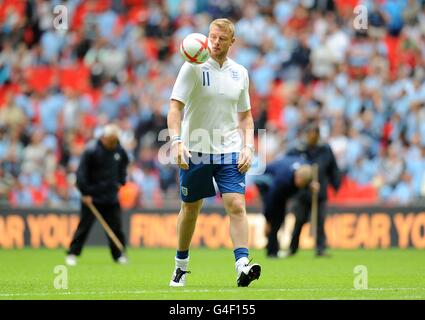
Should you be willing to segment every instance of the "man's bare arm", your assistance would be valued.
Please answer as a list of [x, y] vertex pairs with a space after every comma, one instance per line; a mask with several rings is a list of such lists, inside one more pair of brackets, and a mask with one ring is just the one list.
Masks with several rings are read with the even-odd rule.
[[250, 110], [246, 110], [248, 111], [238, 113], [239, 123], [239, 127], [242, 133], [243, 139], [243, 147], [239, 157], [238, 168], [240, 172], [245, 173], [249, 170], [252, 161], [252, 157], [254, 153], [254, 124], [252, 115]]
[[183, 103], [177, 100], [172, 99], [170, 102], [170, 106], [167, 117], [167, 122], [169, 134], [171, 138], [171, 152], [174, 159], [176, 163], [180, 168], [185, 170], [189, 168], [188, 162], [184, 158], [190, 158], [190, 154], [186, 147], [182, 141], [180, 136], [181, 132], [181, 126], [182, 112], [184, 107]]

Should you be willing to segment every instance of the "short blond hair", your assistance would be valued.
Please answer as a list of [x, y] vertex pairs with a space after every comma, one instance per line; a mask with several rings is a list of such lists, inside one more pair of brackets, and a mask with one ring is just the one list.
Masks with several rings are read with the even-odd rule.
[[231, 36], [233, 38], [235, 34], [235, 27], [234, 25], [229, 19], [225, 18], [214, 19], [210, 24], [210, 29], [211, 31], [211, 27], [214, 26], [218, 27], [219, 29], [227, 31]]
[[311, 166], [306, 164], [302, 164], [296, 171], [296, 174], [307, 184], [308, 184], [312, 181], [313, 175], [313, 171]]

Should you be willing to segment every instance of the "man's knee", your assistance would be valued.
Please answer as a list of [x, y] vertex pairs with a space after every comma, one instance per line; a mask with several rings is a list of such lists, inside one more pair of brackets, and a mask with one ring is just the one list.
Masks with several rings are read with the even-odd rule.
[[191, 202], [182, 202], [181, 206], [181, 210], [182, 214], [184, 214], [186, 218], [189, 218], [196, 219], [197, 216], [201, 208], [202, 204], [202, 200], [197, 200], [199, 201]]
[[232, 197], [234, 198], [229, 199], [227, 204], [227, 208], [228, 214], [235, 216], [244, 216], [246, 212], [245, 206], [245, 202], [243, 198], [236, 197]]

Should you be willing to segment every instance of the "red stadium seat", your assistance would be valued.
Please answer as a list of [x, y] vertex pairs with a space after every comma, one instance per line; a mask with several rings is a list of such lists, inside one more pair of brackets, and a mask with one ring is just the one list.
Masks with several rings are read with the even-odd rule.
[[88, 88], [88, 89], [86, 92], [86, 93], [89, 97], [91, 101], [91, 102], [95, 109], [96, 109], [100, 100], [102, 96], [102, 94], [101, 90], [96, 89], [92, 88]]
[[29, 87], [38, 92], [42, 92], [49, 88], [54, 78], [55, 72], [53, 68], [44, 66], [39, 66], [28, 68], [26, 72], [26, 76]]
[[328, 189], [328, 197], [329, 203], [334, 205], [367, 204], [372, 204], [378, 202], [378, 195], [377, 191], [373, 186], [369, 185], [362, 186], [353, 181], [346, 176], [343, 180], [339, 191], [335, 195], [335, 191], [330, 186]]
[[33, 201], [33, 205], [37, 207], [40, 207], [44, 205], [47, 197], [46, 186], [43, 186], [39, 188], [31, 188], [31, 192]]
[[352, 16], [353, 12], [353, 10], [356, 6], [360, 4], [360, 0], [335, 0], [335, 5], [337, 10], [342, 17], [348, 17]]
[[90, 85], [89, 76], [90, 78], [90, 71], [88, 67], [83, 64], [79, 64], [71, 67], [67, 67], [60, 70], [60, 84], [62, 88], [69, 87], [81, 92], [85, 92], [89, 89]]
[[9, 0], [2, 0], [4, 1], [0, 1], [0, 21], [2, 21], [2, 23], [7, 20], [8, 14], [12, 13], [16, 14], [21, 18], [25, 16], [25, 8], [26, 4], [25, 1]]
[[69, 87], [82, 92], [88, 91], [90, 84], [89, 80], [90, 74], [90, 70], [84, 64], [77, 64], [77, 65], [60, 69], [55, 69], [51, 67], [40, 66], [29, 68], [26, 73], [28, 84], [35, 91], [41, 92], [49, 88], [57, 74], [59, 77], [59, 83], [62, 89], [66, 87]]
[[283, 112], [283, 108], [285, 104], [285, 99], [283, 91], [283, 82], [278, 81], [274, 83], [270, 91], [271, 92], [268, 99], [267, 114], [267, 118], [268, 122], [272, 123], [276, 127], [281, 127], [281, 113]]
[[158, 60], [158, 54], [159, 52], [157, 44], [156, 39], [152, 38], [146, 38], [144, 42], [145, 50], [147, 51], [145, 51], [147, 59], [154, 60]]
[[127, 15], [127, 19], [129, 23], [136, 24], [146, 21], [149, 15], [149, 11], [146, 7], [137, 5], [138, 6], [133, 6], [129, 11]]

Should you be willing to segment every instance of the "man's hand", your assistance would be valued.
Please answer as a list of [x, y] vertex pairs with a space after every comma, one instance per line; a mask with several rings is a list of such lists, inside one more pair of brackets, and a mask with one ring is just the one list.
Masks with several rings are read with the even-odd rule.
[[310, 184], [310, 188], [312, 192], [318, 193], [320, 189], [320, 183], [316, 181], [312, 181]]
[[92, 204], [92, 197], [90, 196], [82, 196], [81, 200], [84, 204], [88, 206], [88, 205]]
[[172, 143], [171, 152], [174, 160], [178, 167], [184, 170], [185, 170], [189, 169], [188, 160], [191, 156], [191, 155], [186, 147], [182, 141], [180, 141], [173, 144]]
[[245, 146], [246, 147], [243, 147], [239, 155], [238, 164], [238, 168], [239, 172], [244, 173], [246, 173], [249, 169], [251, 167], [253, 152], [249, 147]]

